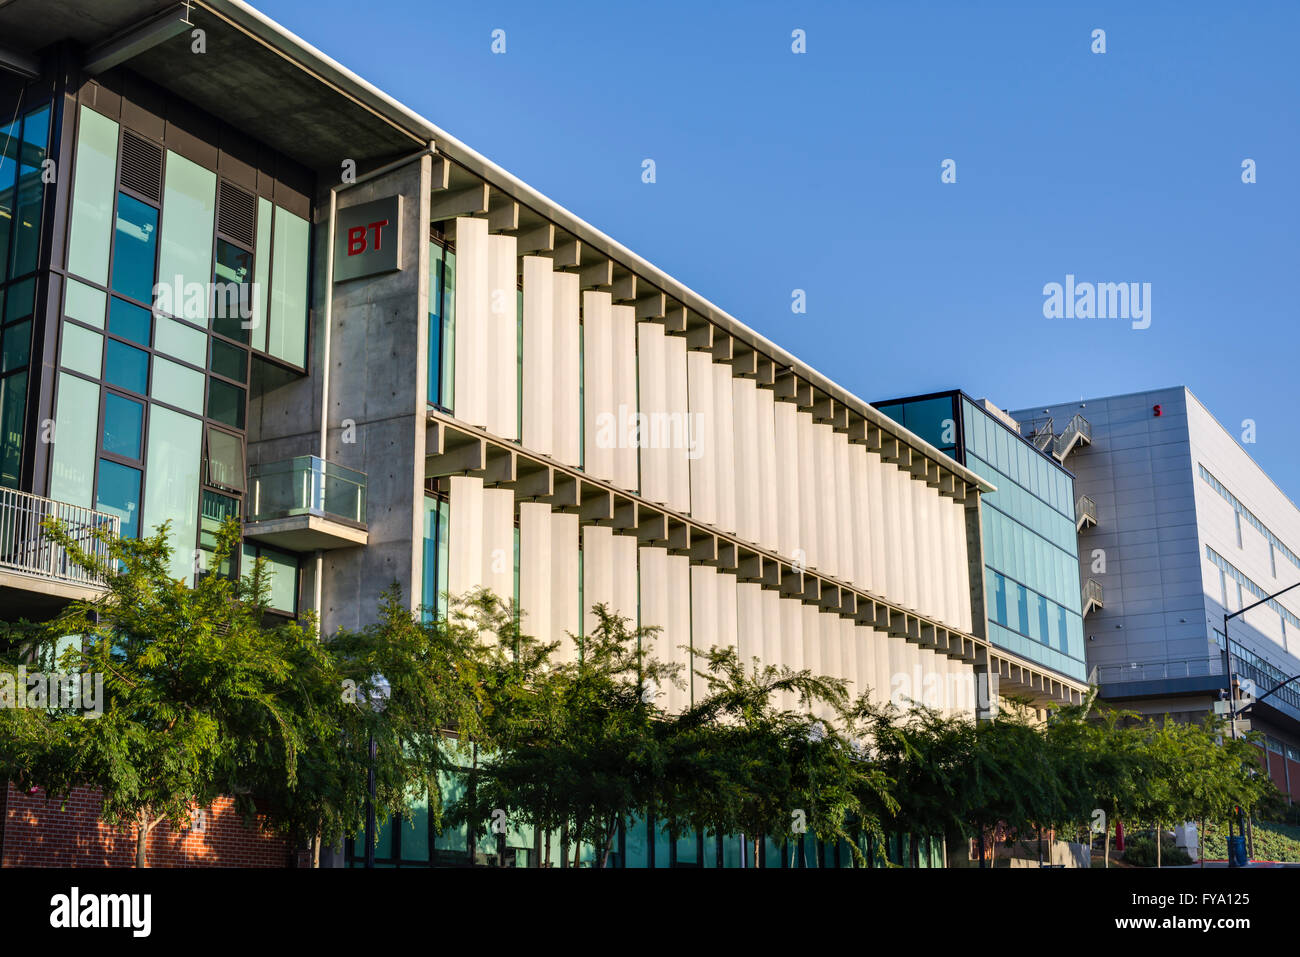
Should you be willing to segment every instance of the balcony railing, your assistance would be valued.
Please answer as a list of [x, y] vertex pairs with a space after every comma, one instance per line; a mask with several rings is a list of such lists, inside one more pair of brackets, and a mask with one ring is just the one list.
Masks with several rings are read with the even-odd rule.
[[1081, 531], [1087, 527], [1095, 527], [1097, 523], [1096, 503], [1088, 495], [1081, 495], [1076, 502], [1076, 530]]
[[108, 559], [107, 544], [95, 536], [95, 530], [103, 530], [115, 537], [120, 531], [120, 520], [117, 516], [11, 489], [0, 489], [0, 569], [43, 579], [88, 586], [102, 585], [102, 581], [72, 562], [67, 550], [50, 536], [43, 524], [48, 518], [62, 522], [70, 538], [85, 551], [102, 560]]
[[289, 460], [249, 467], [249, 502], [246, 519], [249, 523], [305, 515], [319, 516], [365, 528], [367, 475], [312, 456], [301, 456]]
[[1089, 578], [1084, 583], [1082, 589], [1083, 613], [1085, 617], [1092, 611], [1104, 608], [1102, 586], [1097, 580]]
[[1116, 665], [1097, 667], [1097, 681], [1102, 684], [1114, 684], [1130, 682], [1224, 675], [1224, 663], [1221, 655], [1200, 657], [1166, 661], [1132, 662]]

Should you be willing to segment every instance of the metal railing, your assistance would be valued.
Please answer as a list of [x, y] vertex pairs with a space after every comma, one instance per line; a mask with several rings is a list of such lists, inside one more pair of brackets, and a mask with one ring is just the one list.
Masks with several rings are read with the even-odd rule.
[[[1022, 424], [1021, 430], [1025, 437], [1029, 441], [1041, 452], [1045, 451], [1054, 442], [1053, 421], [1051, 416], [1034, 419]], [[1024, 434], [1027, 426], [1028, 433]]]
[[364, 527], [366, 516], [366, 474], [328, 462], [316, 456], [300, 456], [289, 460], [250, 467], [247, 522], [255, 522], [301, 515], [317, 515]]
[[1090, 578], [1085, 581], [1082, 588], [1082, 593], [1084, 616], [1093, 607], [1100, 609], [1104, 607], [1102, 587], [1098, 581]]
[[83, 550], [102, 560], [108, 559], [108, 543], [95, 535], [96, 530], [104, 530], [114, 537], [120, 533], [120, 519], [116, 516], [86, 507], [78, 506], [11, 489], [0, 489], [0, 568], [38, 578], [91, 586], [103, 585], [103, 581], [71, 561], [68, 551], [50, 536], [43, 523], [50, 518], [63, 523], [70, 538]]
[[1109, 684], [1142, 681], [1224, 675], [1224, 663], [1221, 655], [1164, 661], [1134, 662], [1096, 668], [1098, 683]]
[[1076, 529], [1080, 530], [1089, 522], [1093, 526], [1097, 526], [1097, 514], [1095, 501], [1086, 495], [1081, 495], [1076, 501]]

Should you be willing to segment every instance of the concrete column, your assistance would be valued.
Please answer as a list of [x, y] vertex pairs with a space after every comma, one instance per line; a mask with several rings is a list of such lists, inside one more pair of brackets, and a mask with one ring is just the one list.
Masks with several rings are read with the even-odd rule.
[[619, 421], [613, 385], [613, 330], [611, 297], [608, 292], [584, 291], [582, 299], [583, 305], [585, 432], [585, 469], [590, 475], [608, 482], [615, 481], [614, 449], [627, 424]]

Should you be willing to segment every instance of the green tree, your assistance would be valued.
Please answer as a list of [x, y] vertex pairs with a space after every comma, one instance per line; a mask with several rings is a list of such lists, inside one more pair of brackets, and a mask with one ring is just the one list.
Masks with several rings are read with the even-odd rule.
[[[239, 582], [214, 574], [201, 574], [193, 589], [169, 575], [171, 553], [165, 524], [154, 536], [138, 540], [103, 537], [107, 558], [86, 551], [56, 523], [47, 532], [77, 566], [107, 581], [106, 593], [92, 601], [76, 601], [35, 632], [34, 643], [18, 655], [57, 662], [62, 671], [104, 676], [103, 714], [95, 719], [61, 709], [4, 709], [5, 733], [0, 736], [0, 771], [19, 787], [42, 787], [51, 796], [64, 798], [76, 787], [94, 788], [102, 797], [101, 819], [118, 828], [135, 828], [137, 866], [146, 867], [147, 835], [164, 819], [179, 827], [220, 795], [231, 795], [246, 816], [255, 811], [250, 782], [276, 780], [294, 788], [311, 725], [292, 709], [293, 688], [318, 682], [327, 670], [310, 624], [264, 624], [267, 590], [263, 568]], [[221, 567], [240, 544], [240, 524], [232, 520], [219, 531], [211, 567]]]

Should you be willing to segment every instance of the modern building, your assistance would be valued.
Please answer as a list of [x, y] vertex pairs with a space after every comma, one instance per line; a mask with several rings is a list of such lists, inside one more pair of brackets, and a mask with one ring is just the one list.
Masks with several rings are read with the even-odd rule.
[[991, 644], [1075, 681], [1086, 681], [1083, 614], [1078, 568], [1077, 531], [1091, 520], [1086, 501], [1076, 500], [1073, 475], [1061, 463], [1074, 447], [1089, 440], [1077, 426], [1071, 433], [1071, 446], [1036, 444], [1022, 436], [1015, 420], [986, 399], [974, 400], [959, 390], [875, 403], [877, 409], [899, 422], [996, 486], [997, 491], [985, 493], [981, 498], [983, 589], [977, 596]]
[[[981, 506], [998, 484], [881, 413], [693, 291], [237, 0], [15, 0], [0, 6], [0, 107], [16, 120], [1, 129], [0, 210], [5, 236], [0, 525], [0, 608], [7, 617], [49, 610], [101, 586], [74, 573], [38, 527], [52, 513], [86, 533], [103, 524], [135, 536], [170, 520], [179, 579], [203, 569], [214, 526], [230, 514], [244, 521], [244, 560], [261, 553], [274, 563], [274, 608], [289, 616], [314, 609], [326, 631], [370, 622], [382, 590], [397, 581], [413, 608], [437, 615], [445, 597], [486, 586], [523, 607], [526, 629], [573, 655], [599, 601], [641, 624], [661, 626], [657, 655], [687, 665], [694, 649], [734, 644], [742, 655], [847, 678], [856, 689], [925, 699], [949, 711], [973, 712], [978, 675], [1000, 675], [1002, 688], [1046, 705], [1081, 698], [1068, 621], [1052, 648], [993, 641], [985, 631]], [[419, 866], [477, 857], [465, 837], [431, 835], [389, 834], [389, 863]], [[621, 860], [662, 863], [696, 845], [655, 855], [662, 834], [626, 834]], [[687, 704], [698, 687], [663, 689], [669, 708]], [[519, 837], [525, 858], [537, 839]]]
[[1095, 526], [1079, 535], [1080, 578], [1097, 581], [1104, 604], [1085, 619], [1086, 661], [1103, 699], [1141, 712], [1198, 720], [1229, 690], [1230, 675], [1253, 683], [1257, 700], [1248, 717], [1254, 730], [1265, 733], [1268, 771], [1282, 793], [1300, 798], [1300, 680], [1263, 699], [1263, 694], [1300, 671], [1300, 587], [1231, 619], [1225, 631], [1223, 618], [1300, 582], [1300, 510], [1254, 461], [1242, 441], [1251, 435], [1226, 429], [1188, 389], [1179, 387], [1032, 408], [1011, 414], [1029, 434], [1051, 433], [1051, 422], [1065, 422], [1082, 413], [1091, 425], [1091, 442], [1070, 458], [1077, 491], [1095, 503]]

